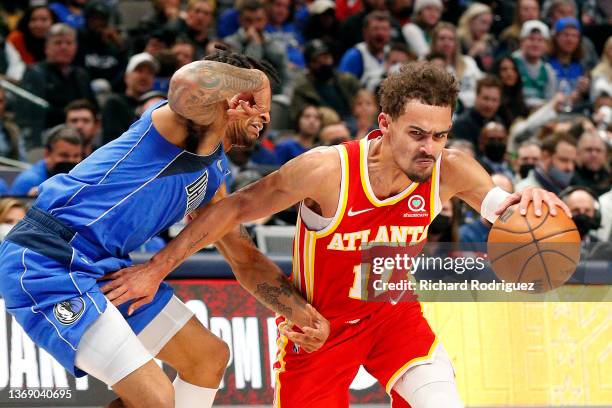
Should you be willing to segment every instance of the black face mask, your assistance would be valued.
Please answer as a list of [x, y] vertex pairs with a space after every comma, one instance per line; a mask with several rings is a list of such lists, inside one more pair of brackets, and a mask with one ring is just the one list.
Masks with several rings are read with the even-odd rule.
[[428, 230], [432, 234], [439, 234], [443, 233], [448, 230], [451, 224], [451, 217], [444, 215], [438, 215], [431, 223]]
[[329, 65], [325, 64], [327, 65], [322, 65], [317, 68], [318, 69], [313, 70], [313, 74], [316, 79], [323, 82], [327, 81], [333, 77], [334, 75], [334, 69], [333, 65]]
[[494, 162], [499, 163], [503, 161], [506, 150], [506, 144], [502, 142], [498, 141], [490, 141], [485, 144], [484, 153], [488, 158]]
[[51, 177], [58, 174], [67, 173], [71, 171], [78, 163], [70, 162], [58, 162], [56, 165], [49, 170], [49, 177]]
[[573, 216], [573, 220], [577, 228], [581, 238], [585, 237], [590, 231], [599, 228], [599, 225], [597, 225], [594, 218], [589, 216], [585, 214], [580, 214]]
[[519, 173], [521, 178], [526, 178], [528, 174], [531, 170], [535, 168], [535, 164], [521, 164], [519, 168]]

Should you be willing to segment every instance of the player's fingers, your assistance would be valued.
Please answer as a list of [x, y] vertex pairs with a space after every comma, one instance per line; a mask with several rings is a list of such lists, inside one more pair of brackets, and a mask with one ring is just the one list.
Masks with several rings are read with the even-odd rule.
[[552, 193], [547, 193], [543, 199], [543, 200], [547, 205], [549, 209], [549, 211], [552, 216], [556, 216], [557, 214], [557, 208], [556, 208], [559, 203], [555, 195], [551, 194]]
[[131, 292], [127, 291], [120, 296], [113, 300], [112, 303], [114, 305], [117, 307], [134, 298], [134, 297]]
[[519, 204], [519, 210], [521, 215], [526, 215], [528, 205], [531, 200], [532, 200], [533, 196], [533, 190], [531, 189], [527, 189], [522, 192], [521, 197]]
[[151, 302], [153, 298], [149, 297], [145, 297], [137, 300], [132, 303], [128, 309], [128, 315], [131, 316], [135, 310]]
[[120, 280], [113, 280], [100, 287], [101, 292], [105, 294], [110, 291], [122, 285], [122, 281]]
[[123, 286], [116, 288], [108, 293], [106, 295], [107, 299], [111, 301], [111, 302], [123, 295], [123, 294], [127, 292], [127, 288]]
[[542, 202], [544, 198], [541, 191], [537, 190], [534, 190], [532, 199], [534, 207], [534, 212], [536, 216], [537, 217], [541, 216], [542, 212]]
[[518, 193], [514, 193], [514, 194], [509, 195], [506, 199], [502, 201], [495, 212], [496, 215], [500, 215], [510, 206], [519, 202], [521, 197], [522, 196]]
[[319, 330], [314, 329], [309, 327], [305, 327], [301, 329], [304, 333], [306, 335], [312, 339], [321, 341], [321, 337], [323, 333]]

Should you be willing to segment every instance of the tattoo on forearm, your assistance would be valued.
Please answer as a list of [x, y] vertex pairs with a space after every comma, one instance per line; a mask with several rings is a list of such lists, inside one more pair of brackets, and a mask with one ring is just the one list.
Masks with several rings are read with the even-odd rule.
[[258, 283], [256, 287], [255, 295], [261, 299], [274, 310], [288, 318], [291, 318], [292, 314], [292, 308], [281, 302], [279, 298], [282, 294], [289, 298], [293, 297], [294, 291], [291, 283], [284, 278], [279, 276], [277, 280], [279, 282], [279, 286], [272, 286], [266, 282]]
[[244, 225], [240, 225], [240, 238], [244, 240], [250, 242], [248, 243], [253, 243], [253, 241], [248, 231]]

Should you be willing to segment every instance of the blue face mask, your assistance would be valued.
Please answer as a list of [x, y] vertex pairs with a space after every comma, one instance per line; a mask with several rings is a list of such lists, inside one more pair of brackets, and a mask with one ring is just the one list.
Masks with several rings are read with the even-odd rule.
[[562, 189], [563, 189], [569, 186], [573, 176], [573, 172], [565, 172], [559, 169], [552, 165], [548, 172], [548, 175], [555, 184]]

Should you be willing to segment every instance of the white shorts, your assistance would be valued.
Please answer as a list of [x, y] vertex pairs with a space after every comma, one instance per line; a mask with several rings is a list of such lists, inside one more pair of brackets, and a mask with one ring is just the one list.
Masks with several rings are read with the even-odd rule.
[[116, 307], [107, 301], [107, 307], [105, 311], [87, 330], [81, 338], [75, 358], [75, 366], [111, 386], [145, 364], [158, 354], [163, 347], [189, 320], [194, 314], [186, 305], [174, 295], [168, 303], [152, 321], [137, 336], [133, 331]]

